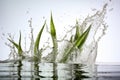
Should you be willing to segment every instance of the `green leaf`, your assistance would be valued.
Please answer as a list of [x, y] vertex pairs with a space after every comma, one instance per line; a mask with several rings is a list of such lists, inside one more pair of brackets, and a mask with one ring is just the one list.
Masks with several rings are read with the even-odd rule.
[[63, 57], [60, 61], [60, 63], [65, 63], [67, 60], [69, 56], [74, 48], [73, 46], [69, 48], [67, 48], [69, 49], [65, 52]]
[[76, 41], [80, 36], [80, 30], [78, 25], [78, 21], [76, 19], [76, 32], [74, 41]]
[[17, 48], [19, 56], [22, 56], [22, 53], [23, 51], [21, 47], [21, 33], [20, 31], [19, 43], [18, 45], [15, 41], [11, 40], [8, 38], [9, 41]]
[[53, 53], [54, 55], [53, 58], [54, 63], [57, 55], [57, 51], [58, 45], [56, 35], [56, 31], [53, 20], [52, 14], [51, 12], [50, 25], [50, 33], [52, 38], [53, 46]]
[[50, 32], [52, 37], [56, 38], [56, 31], [53, 20], [52, 13], [51, 13], [50, 26]]
[[19, 45], [12, 40], [11, 41], [8, 37], [8, 40], [18, 49], [20, 48], [18, 47]]
[[19, 41], [18, 52], [21, 56], [23, 51], [23, 49], [22, 51], [21, 42], [21, 31], [20, 34]]
[[39, 50], [40, 39], [44, 28], [45, 27], [46, 21], [45, 21], [38, 35], [37, 36], [34, 47], [34, 54], [36, 54]]
[[79, 37], [78, 38], [75, 42], [72, 47], [71, 47], [65, 52], [63, 57], [60, 61], [61, 64], [61, 62], [65, 63], [67, 60], [69, 56], [76, 46], [77, 47], [78, 47], [80, 50], [82, 46], [86, 40], [90, 30], [91, 26], [91, 24], [88, 29]]
[[76, 40], [75, 45], [76, 46], [80, 49], [86, 40], [90, 30], [91, 28], [91, 24], [88, 29]]

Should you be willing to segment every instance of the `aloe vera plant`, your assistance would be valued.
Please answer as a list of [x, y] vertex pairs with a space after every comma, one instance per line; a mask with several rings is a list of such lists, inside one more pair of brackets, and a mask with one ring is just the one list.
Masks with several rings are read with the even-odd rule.
[[[91, 25], [88, 27], [88, 29], [76, 39], [72, 47], [71, 47], [64, 54], [63, 58], [60, 60], [60, 62], [65, 63], [66, 62], [69, 56], [74, 49], [76, 47], [80, 49], [85, 42], [86, 41], [88, 35], [91, 27]], [[78, 30], [76, 29], [76, 31]], [[76, 34], [76, 35], [78, 35]], [[77, 28], [77, 27], [76, 27]], [[77, 32], [76, 32], [77, 33]]]
[[[39, 49], [40, 42], [41, 38], [46, 22], [46, 20], [44, 23], [38, 34], [36, 39], [34, 43], [34, 47], [33, 52], [34, 50], [34, 55], [33, 55], [35, 60], [39, 60], [44, 59], [49, 61], [47, 62], [56, 62], [57, 59], [56, 59], [59, 53], [58, 52], [58, 45], [56, 31], [53, 19], [52, 13], [51, 12], [50, 21], [50, 34], [52, 39], [53, 49], [51, 53], [49, 54], [44, 58], [40, 57], [42, 56], [42, 49]], [[81, 28], [78, 23], [78, 21], [76, 21], [76, 31], [75, 35], [72, 35], [70, 41], [72, 44], [73, 45], [69, 45], [69, 43], [65, 50], [62, 54], [63, 54], [63, 57], [59, 60], [57, 61], [60, 62], [65, 63], [68, 59], [70, 56], [70, 55], [76, 48], [80, 50], [82, 49], [82, 47], [86, 40], [88, 35], [91, 28], [91, 24], [84, 32], [80, 30]], [[18, 44], [14, 41], [10, 39], [8, 39], [17, 49], [18, 50], [18, 54], [19, 56], [23, 56], [23, 51], [21, 45], [21, 31], [20, 33], [19, 42]]]
[[18, 55], [21, 56], [23, 56], [23, 51], [21, 45], [21, 33], [20, 31], [19, 43], [18, 44], [14, 41], [8, 38], [9, 41], [16, 47], [18, 51]]
[[[41, 53], [39, 53], [39, 46], [42, 33], [46, 23], [46, 21], [45, 21], [42, 27], [37, 36], [34, 46], [34, 56], [37, 56], [37, 54], [41, 55]], [[41, 56], [40, 55], [40, 57], [41, 57]]]

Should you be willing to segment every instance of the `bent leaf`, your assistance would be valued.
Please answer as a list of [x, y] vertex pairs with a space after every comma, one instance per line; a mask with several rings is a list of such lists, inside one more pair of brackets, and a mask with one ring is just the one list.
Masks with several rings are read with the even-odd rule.
[[58, 45], [56, 35], [56, 31], [53, 20], [52, 14], [51, 12], [50, 25], [50, 33], [52, 38], [53, 46], [53, 55], [54, 53], [53, 58], [54, 63], [57, 55], [57, 51]]
[[36, 54], [37, 53], [39, 49], [40, 39], [44, 28], [46, 23], [46, 21], [45, 21], [38, 35], [37, 36], [34, 47], [34, 54]]
[[88, 29], [76, 40], [72, 47], [71, 47], [66, 51], [64, 56], [63, 57], [60, 61], [60, 63], [63, 62], [61, 63], [65, 63], [67, 60], [69, 56], [76, 46], [77, 47], [78, 47], [80, 50], [82, 46], [86, 40], [90, 30], [91, 26], [91, 24]]
[[56, 38], [56, 31], [53, 20], [52, 13], [51, 13], [50, 26], [50, 32], [52, 37]]
[[18, 45], [15, 41], [11, 40], [8, 38], [9, 41], [17, 48], [19, 56], [22, 56], [22, 52], [23, 52], [21, 45], [21, 33], [20, 31], [19, 43]]
[[19, 41], [18, 52], [21, 56], [22, 55], [22, 51], [23, 53], [21, 46], [21, 31], [20, 34]]
[[13, 41], [8, 38], [9, 41], [18, 49], [20, 48], [18, 47], [19, 45]]
[[74, 42], [75, 41], [80, 37], [80, 30], [78, 25], [78, 21], [76, 21], [76, 30]]
[[76, 46], [80, 49], [86, 40], [90, 30], [91, 28], [91, 24], [88, 29], [76, 40], [75, 45]]

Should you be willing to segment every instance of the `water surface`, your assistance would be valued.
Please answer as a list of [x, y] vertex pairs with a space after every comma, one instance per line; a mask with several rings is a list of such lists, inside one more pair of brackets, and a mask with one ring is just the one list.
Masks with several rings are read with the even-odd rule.
[[55, 63], [44, 63], [28, 61], [1, 61], [0, 64], [0, 80], [120, 80], [120, 65], [94, 65], [90, 66], [82, 64], [71, 64]]

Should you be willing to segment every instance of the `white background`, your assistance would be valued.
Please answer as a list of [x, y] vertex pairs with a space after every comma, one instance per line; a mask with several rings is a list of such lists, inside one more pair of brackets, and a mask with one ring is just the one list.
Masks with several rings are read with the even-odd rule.
[[[106, 34], [101, 40], [99, 43], [97, 60], [95, 61], [100, 62], [120, 62], [120, 20], [120, 0], [78, 0], [0, 0], [0, 60], [7, 59], [10, 51], [8, 47], [3, 43], [8, 42], [6, 38], [8, 37], [6, 33], [10, 33], [15, 36], [15, 41], [18, 41], [19, 35], [19, 33], [20, 29], [22, 33], [23, 41], [25, 36], [28, 37], [29, 26], [28, 21], [31, 17], [32, 18], [35, 37], [44, 22], [45, 18], [46, 19], [48, 24], [49, 24], [50, 12], [52, 11], [54, 17], [54, 21], [57, 28], [59, 33], [61, 29], [60, 30], [61, 26], [63, 26], [74, 25], [77, 18], [78, 19], [82, 19], [86, 17], [88, 15], [92, 14], [92, 9], [101, 10], [104, 4], [107, 3], [108, 3], [108, 11], [106, 16], [105, 21], [108, 25], [109, 26], [106, 32]], [[3, 37], [3, 32], [6, 35], [4, 36]]]

